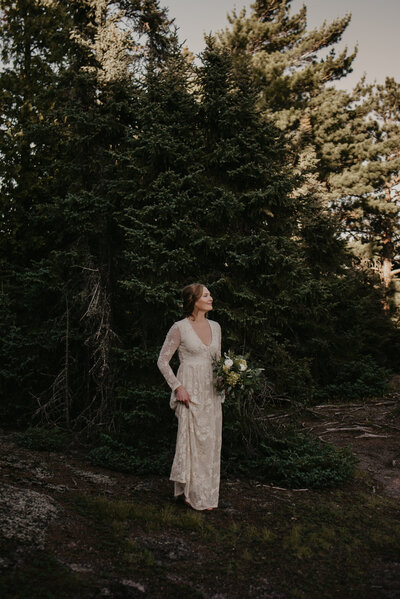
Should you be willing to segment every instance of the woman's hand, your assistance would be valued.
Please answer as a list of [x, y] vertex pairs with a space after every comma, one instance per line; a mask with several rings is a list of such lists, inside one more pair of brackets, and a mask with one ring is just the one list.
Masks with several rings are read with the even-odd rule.
[[188, 409], [189, 407], [190, 398], [188, 393], [185, 388], [182, 385], [176, 389], [175, 392], [176, 397], [177, 401], [179, 401], [185, 404]]

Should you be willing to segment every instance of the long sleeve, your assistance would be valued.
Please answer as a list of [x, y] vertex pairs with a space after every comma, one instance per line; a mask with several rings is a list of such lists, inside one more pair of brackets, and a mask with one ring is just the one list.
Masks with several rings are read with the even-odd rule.
[[160, 352], [157, 363], [159, 369], [166, 380], [172, 391], [175, 391], [181, 384], [174, 374], [174, 373], [169, 363], [173, 355], [179, 346], [181, 339], [179, 328], [176, 323], [175, 323], [168, 332]]

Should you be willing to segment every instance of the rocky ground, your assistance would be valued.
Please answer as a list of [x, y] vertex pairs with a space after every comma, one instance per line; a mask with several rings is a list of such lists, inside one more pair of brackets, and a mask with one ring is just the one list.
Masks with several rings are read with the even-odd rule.
[[272, 599], [394, 599], [400, 596], [400, 399], [391, 397], [362, 404], [317, 406], [300, 413], [299, 424], [325, 441], [351, 446], [359, 461], [355, 478], [340, 489], [326, 491], [290, 490], [255, 481], [221, 480], [221, 509], [201, 514], [173, 501], [170, 482], [164, 478], [125, 475], [90, 466], [82, 450], [73, 450], [63, 453], [27, 450], [18, 446], [12, 433], [0, 434], [0, 598], [5, 599], [64, 599], [154, 597], [229, 599], [248, 597]]

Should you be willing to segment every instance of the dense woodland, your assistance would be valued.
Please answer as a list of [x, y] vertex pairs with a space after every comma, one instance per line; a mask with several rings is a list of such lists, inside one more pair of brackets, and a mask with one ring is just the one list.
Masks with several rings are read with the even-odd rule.
[[400, 369], [399, 305], [400, 84], [388, 77], [384, 85], [368, 85], [362, 80], [351, 94], [332, 85], [351, 71], [356, 51], [334, 52], [350, 20], [348, 16], [309, 32], [305, 7], [293, 15], [290, 0], [257, 0], [249, 12], [232, 13], [225, 30], [206, 38], [204, 52], [197, 58], [181, 43], [172, 18], [157, 0], [1, 0], [0, 147], [0, 236], [1, 420], [15, 427], [39, 421], [89, 435], [104, 430], [139, 447], [163, 445], [170, 418], [168, 390], [154, 364], [168, 327], [180, 316], [180, 288], [193, 281], [205, 282], [216, 302], [213, 317], [224, 329], [223, 349], [249, 354], [253, 364], [263, 367], [275, 393], [298, 402], [358, 399], [384, 392], [388, 379]]

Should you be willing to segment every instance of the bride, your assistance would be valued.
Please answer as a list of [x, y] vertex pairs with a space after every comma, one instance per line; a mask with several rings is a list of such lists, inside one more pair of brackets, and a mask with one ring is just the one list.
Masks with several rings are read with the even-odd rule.
[[[209, 510], [218, 507], [222, 421], [221, 397], [215, 389], [212, 362], [213, 357], [221, 357], [221, 329], [218, 323], [207, 318], [207, 314], [212, 308], [213, 300], [208, 289], [203, 285], [196, 283], [185, 287], [182, 292], [184, 318], [174, 323], [167, 334], [158, 359], [157, 365], [172, 390], [170, 404], [178, 420], [178, 428], [175, 453], [171, 471], [170, 480], [174, 481], [174, 497], [182, 497], [188, 505], [197, 510]], [[175, 377], [169, 363], [176, 350], [178, 350], [180, 365]]]

